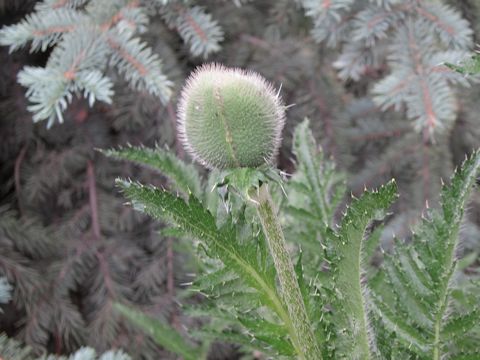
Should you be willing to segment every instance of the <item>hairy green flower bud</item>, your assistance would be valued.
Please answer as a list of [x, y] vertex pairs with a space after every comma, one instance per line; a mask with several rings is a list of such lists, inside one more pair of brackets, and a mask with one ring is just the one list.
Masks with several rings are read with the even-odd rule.
[[178, 114], [178, 129], [179, 135], [188, 152], [198, 161], [206, 167], [224, 169], [242, 167], [257, 167], [263, 164], [272, 162], [276, 155], [281, 141], [281, 134], [285, 120], [285, 107], [272, 85], [257, 73], [236, 68], [230, 69], [218, 64], [203, 65], [192, 73], [182, 91]]

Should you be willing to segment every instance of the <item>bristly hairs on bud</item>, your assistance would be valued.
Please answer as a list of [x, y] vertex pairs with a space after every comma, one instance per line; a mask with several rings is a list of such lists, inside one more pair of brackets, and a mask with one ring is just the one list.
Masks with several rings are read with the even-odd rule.
[[189, 77], [182, 91], [178, 107], [178, 115], [177, 128], [179, 137], [187, 151], [195, 160], [208, 168], [216, 168], [223, 169], [243, 167], [257, 167], [266, 163], [272, 164], [278, 152], [281, 141], [281, 134], [285, 121], [285, 107], [279, 95], [271, 83], [257, 73], [237, 68], [228, 68], [222, 65], [214, 63], [200, 66]]

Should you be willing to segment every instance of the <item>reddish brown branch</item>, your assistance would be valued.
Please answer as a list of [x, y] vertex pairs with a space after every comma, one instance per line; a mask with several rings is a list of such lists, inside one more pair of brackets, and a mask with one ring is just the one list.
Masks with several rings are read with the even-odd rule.
[[125, 18], [123, 14], [123, 11], [125, 8], [130, 9], [136, 8], [140, 5], [138, 0], [133, 0], [135, 1], [132, 1], [124, 7], [123, 7], [114, 15], [106, 22], [101, 25], [101, 28], [103, 32], [105, 32]]
[[208, 37], [203, 29], [187, 11], [185, 8], [177, 5], [175, 8], [179, 13], [185, 20], [194, 31], [200, 39], [202, 42], [207, 43], [208, 41]]
[[122, 58], [123, 58], [135, 68], [142, 76], [147, 76], [148, 72], [147, 68], [139, 61], [133, 56], [126, 51], [121, 45], [110, 37], [107, 40], [108, 45], [114, 50], [118, 52]]
[[23, 207], [21, 197], [21, 180], [20, 175], [21, 165], [23, 161], [26, 154], [27, 149], [27, 145], [24, 145], [20, 151], [19, 154], [16, 159], [14, 167], [15, 190], [17, 197], [20, 216], [22, 216], [23, 212]]
[[242, 34], [240, 37], [241, 40], [255, 46], [271, 52], [276, 49], [273, 48], [271, 44], [264, 40], [260, 38], [247, 34]]
[[426, 114], [427, 122], [427, 129], [428, 127], [430, 132], [436, 125], [437, 120], [435, 112], [433, 107], [433, 103], [429, 89], [425, 78], [426, 74], [423, 63], [420, 57], [418, 46], [412, 33], [411, 29], [408, 29], [409, 46], [410, 48], [415, 65], [415, 71], [420, 81], [420, 85], [422, 93], [422, 100], [424, 104]]
[[[98, 200], [96, 188], [95, 171], [93, 163], [90, 159], [87, 163], [87, 178], [89, 193], [89, 198], [91, 211], [91, 215], [93, 238], [97, 241], [101, 236], [101, 232], [98, 213]], [[103, 253], [95, 250], [95, 253], [99, 263], [100, 270], [103, 275], [106, 289], [113, 299], [115, 296], [115, 292], [112, 279], [110, 273], [107, 262]]]
[[94, 239], [98, 239], [101, 237], [101, 233], [98, 214], [98, 200], [97, 196], [95, 176], [94, 171], [94, 167], [93, 162], [89, 160], [87, 164], [87, 180], [89, 192], [89, 198], [91, 214], [92, 230]]
[[325, 0], [322, 5], [323, 9], [327, 9], [330, 8], [331, 4], [331, 0]]
[[74, 26], [55, 26], [47, 29], [39, 30], [34, 30], [33, 33], [34, 36], [44, 36], [55, 33], [65, 33], [74, 31], [76, 27]]
[[115, 292], [111, 275], [109, 269], [107, 261], [103, 253], [99, 252], [100, 251], [95, 251], [96, 257], [97, 257], [101, 273], [102, 273], [107, 291], [111, 298], [115, 299]]
[[67, 3], [68, 0], [60, 0], [58, 1], [54, 4], [52, 6], [53, 9], [58, 9], [56, 8], [64, 7]]
[[61, 336], [58, 331], [55, 331], [54, 340], [55, 338], [55, 354], [59, 355], [60, 353], [61, 355], [62, 347], [62, 341]]
[[453, 27], [447, 24], [442, 23], [440, 19], [435, 15], [427, 11], [425, 8], [419, 6], [415, 8], [417, 14], [418, 14], [424, 17], [430, 21], [436, 24], [440, 27], [442, 28], [448, 33], [453, 36], [455, 35], [455, 31]]
[[87, 49], [83, 49], [81, 53], [74, 59], [74, 61], [68, 70], [64, 73], [64, 77], [69, 80], [73, 80], [75, 78], [76, 74], [77, 68], [81, 62], [85, 58]]

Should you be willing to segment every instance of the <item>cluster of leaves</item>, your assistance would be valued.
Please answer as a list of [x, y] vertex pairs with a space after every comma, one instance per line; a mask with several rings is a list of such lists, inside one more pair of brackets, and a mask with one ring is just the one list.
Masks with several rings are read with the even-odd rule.
[[[343, 358], [356, 354], [357, 358], [408, 358], [429, 359], [478, 357], [479, 325], [478, 310], [471, 297], [478, 294], [478, 283], [469, 294], [470, 287], [456, 281], [459, 272], [458, 265], [459, 230], [465, 205], [480, 169], [480, 154], [475, 152], [442, 190], [442, 209], [426, 215], [410, 243], [398, 241], [394, 254], [386, 254], [381, 270], [375, 273], [369, 264], [379, 241], [379, 232], [370, 228], [370, 222], [381, 220], [397, 196], [396, 184], [392, 181], [377, 191], [365, 191], [361, 197], [352, 199], [337, 228], [333, 227], [333, 217], [343, 188], [330, 164], [322, 158], [306, 121], [297, 127], [294, 137], [294, 151], [297, 157], [297, 170], [292, 179], [282, 183], [289, 199], [279, 212], [288, 230], [306, 224], [298, 233], [300, 242], [309, 244], [309, 252], [315, 252], [318, 259], [315, 266], [303, 267], [302, 252], [297, 252], [296, 273], [310, 320], [325, 359]], [[297, 339], [283, 299], [279, 295], [276, 274], [262, 231], [250, 206], [246, 205], [242, 189], [266, 181], [270, 176], [258, 170], [240, 169], [220, 174], [213, 171], [201, 187], [205, 189], [195, 194], [188, 189], [198, 189], [199, 178], [191, 174], [180, 160], [174, 161], [158, 150], [156, 158], [151, 151], [139, 147], [108, 151], [108, 155], [154, 166], [170, 179], [172, 188], [180, 193], [119, 179], [118, 184], [134, 208], [171, 224], [169, 233], [179, 238], [198, 241], [197, 253], [204, 265], [203, 273], [195, 279], [190, 289], [205, 295], [205, 302], [187, 309], [191, 316], [207, 316], [212, 320], [192, 335], [200, 339], [222, 339], [261, 351], [271, 356], [296, 357], [299, 353]], [[142, 319], [135, 322], [151, 331], [154, 324]], [[276, 197], [282, 197], [279, 185]], [[306, 193], [310, 195], [309, 201], [304, 201]], [[212, 184], [216, 186], [216, 191], [211, 192]]]
[[165, 104], [169, 101], [172, 91], [172, 83], [163, 72], [161, 58], [138, 36], [144, 33], [149, 25], [149, 17], [160, 12], [168, 27], [175, 29], [190, 48], [194, 56], [205, 56], [220, 49], [219, 44], [223, 39], [223, 32], [212, 18], [201, 6], [189, 6], [180, 1], [172, 1], [167, 5], [154, 1], [136, 1], [121, 0], [108, 2], [93, 0], [72, 1], [46, 0], [35, 5], [35, 11], [19, 23], [2, 28], [0, 32], [0, 44], [10, 47], [11, 52], [23, 47], [31, 41], [31, 52], [42, 51], [53, 48], [45, 67], [26, 66], [18, 75], [18, 81], [27, 88], [27, 96], [31, 104], [28, 108], [33, 114], [33, 121], [47, 120], [49, 128], [56, 120], [63, 123], [63, 113], [75, 94], [83, 94], [92, 107], [96, 100], [111, 103], [113, 94], [113, 78], [108, 69], [115, 69], [129, 84], [132, 89], [139, 91], [146, 91], [157, 97]]

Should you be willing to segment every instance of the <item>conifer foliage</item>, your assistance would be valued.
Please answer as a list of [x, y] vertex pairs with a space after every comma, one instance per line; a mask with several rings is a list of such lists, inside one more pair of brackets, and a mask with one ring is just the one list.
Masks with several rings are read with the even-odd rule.
[[0, 280], [0, 303], [8, 303], [11, 297], [10, 295], [11, 287], [5, 277], [1, 277]]
[[179, 1], [163, 6], [162, 2], [129, 0], [112, 1], [86, 0], [46, 0], [37, 4], [33, 13], [17, 24], [3, 28], [0, 32], [0, 44], [10, 46], [10, 51], [14, 51], [31, 43], [30, 48], [32, 52], [53, 48], [45, 67], [25, 67], [18, 75], [19, 82], [28, 89], [27, 95], [31, 104], [28, 109], [33, 113], [33, 121], [47, 120], [50, 127], [55, 121], [63, 122], [63, 113], [75, 94], [80, 94], [87, 98], [91, 107], [96, 100], [111, 103], [113, 94], [113, 84], [112, 75], [107, 70], [113, 68], [127, 80], [131, 88], [138, 91], [146, 91], [158, 97], [163, 103], [168, 103], [172, 90], [172, 83], [163, 72], [161, 60], [139, 36], [147, 30], [149, 17], [159, 10], [169, 27], [177, 30], [195, 56], [206, 56], [212, 52], [219, 50], [219, 43], [223, 38], [223, 33], [214, 20], [200, 6], [188, 7]]
[[[168, 114], [154, 97], [130, 95], [117, 110], [121, 115], [96, 109], [89, 112], [88, 107], [76, 102], [65, 113], [66, 122], [47, 130], [44, 124], [33, 125], [21, 96], [16, 98], [21, 92], [14, 79], [9, 79], [7, 98], [2, 87], [1, 155], [2, 203], [0, 210], [0, 278], [6, 278], [11, 289], [9, 302], [1, 304], [0, 328], [9, 336], [29, 346], [32, 357], [48, 353], [70, 355], [83, 346], [88, 346], [100, 354], [114, 348], [122, 348], [138, 358], [165, 358], [168, 354], [114, 313], [113, 302], [134, 304], [168, 322], [176, 322], [180, 318], [175, 300], [175, 289], [173, 285], [188, 281], [179, 269], [181, 264], [186, 262], [181, 255], [174, 256], [171, 242], [158, 234], [159, 227], [142, 216], [124, 208], [123, 200], [111, 185], [115, 177], [120, 176], [128, 165], [111, 164], [100, 154], [95, 152], [94, 148], [118, 146], [136, 137], [152, 147], [156, 141], [174, 146], [169, 137], [169, 121], [157, 127], [158, 115]], [[138, 175], [160, 186], [163, 178], [147, 170], [139, 170]], [[12, 100], [10, 93], [21, 105], [11, 112]], [[141, 117], [133, 114], [137, 106], [141, 110]], [[119, 91], [131, 93], [128, 87]], [[135, 106], [131, 101], [136, 98]]]
[[426, 130], [430, 135], [445, 128], [454, 120], [457, 109], [452, 85], [460, 84], [468, 87], [468, 81], [448, 69], [444, 63], [455, 63], [465, 57], [472, 47], [472, 31], [468, 22], [462, 18], [458, 11], [447, 5], [434, 1], [414, 0], [398, 1], [394, 0], [380, 1], [325, 0], [319, 1], [305, 0], [301, 2], [307, 16], [313, 18], [312, 36], [319, 42], [325, 42], [329, 46], [342, 45], [342, 52], [334, 64], [343, 79], [359, 80], [363, 75], [381, 68], [386, 57], [390, 73], [376, 83], [372, 90], [375, 102], [384, 109], [393, 107], [398, 111], [405, 104], [408, 117], [419, 132]]

